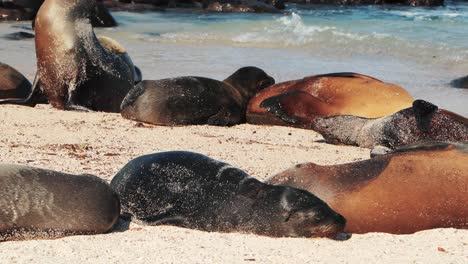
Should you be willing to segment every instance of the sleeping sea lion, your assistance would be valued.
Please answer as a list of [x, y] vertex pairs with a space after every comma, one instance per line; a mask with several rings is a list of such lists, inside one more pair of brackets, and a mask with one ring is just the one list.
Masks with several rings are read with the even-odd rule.
[[0, 164], [0, 241], [19, 240], [45, 238], [57, 238], [69, 235], [90, 234], [104, 233], [109, 231], [118, 220], [120, 209], [118, 197], [106, 182], [95, 176], [89, 175], [72, 175], [54, 171], [24, 166], [5, 164]]
[[462, 144], [438, 142], [433, 142], [420, 145], [413, 145], [399, 150], [394, 153], [367, 160], [342, 165], [322, 166], [311, 163], [301, 164], [278, 174], [265, 181], [270, 184], [279, 184], [307, 190], [325, 201], [331, 208], [344, 216], [347, 220], [345, 231], [354, 233], [383, 232], [398, 234], [407, 234], [427, 229], [438, 228], [468, 228], [468, 207], [466, 206], [468, 199], [468, 144]]
[[431, 103], [421, 100], [415, 100], [412, 107], [382, 118], [370, 119], [353, 116], [339, 116], [314, 119], [311, 124], [311, 128], [322, 135], [328, 143], [352, 145], [368, 148], [372, 148], [378, 146], [383, 146], [392, 149], [419, 142], [432, 140], [441, 141], [468, 142], [468, 119], [454, 113], [441, 109]]
[[323, 202], [308, 192], [294, 188], [264, 184], [236, 168], [200, 154], [180, 151], [172, 151], [141, 156], [131, 161], [121, 169], [111, 181], [111, 186], [120, 196], [123, 215], [150, 225], [171, 225], [208, 231], [253, 233], [270, 236], [313, 237], [334, 237], [344, 228], [345, 219], [333, 211]]
[[134, 84], [135, 72], [133, 65], [126, 54], [125, 49], [116, 42], [111, 43], [116, 46], [111, 51], [103, 47], [95, 35], [89, 19], [96, 13], [97, 7], [96, 1], [90, 0], [63, 1], [59, 0], [46, 0], [42, 5], [36, 17], [35, 38], [38, 71], [33, 86], [33, 91], [26, 100], [16, 100], [0, 101], [0, 104], [11, 103], [29, 105], [35, 105], [38, 96], [43, 92], [47, 97], [52, 106], [59, 109], [72, 110], [119, 112], [122, 100]]
[[274, 79], [266, 74], [263, 70], [255, 67], [242, 67], [222, 82], [216, 80], [200, 77], [180, 77], [151, 81], [143, 81], [130, 91], [122, 103], [121, 113], [124, 118], [160, 125], [187, 125], [204, 124], [226, 126], [242, 123], [245, 119], [245, 110], [249, 99], [258, 91], [274, 83]]
[[295, 106], [294, 110], [297, 116], [306, 114], [317, 116], [352, 115], [371, 118], [384, 116], [410, 106], [414, 99], [402, 88], [396, 85], [383, 82], [371, 77], [355, 73], [349, 73], [343, 72], [312, 76], [299, 80], [295, 80], [276, 84], [263, 90], [253, 97], [249, 103], [247, 111], [247, 123], [260, 124], [281, 125], [301, 127], [305, 124], [285, 122], [285, 118], [280, 118], [271, 112], [271, 109], [276, 109], [280, 107], [277, 103], [277, 100], [268, 100], [272, 97], [278, 97], [290, 104]]

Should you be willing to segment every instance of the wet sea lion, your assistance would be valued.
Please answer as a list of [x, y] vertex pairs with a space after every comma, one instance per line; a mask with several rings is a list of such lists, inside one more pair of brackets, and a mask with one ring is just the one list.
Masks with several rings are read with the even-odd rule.
[[143, 81], [130, 91], [122, 103], [121, 112], [122, 116], [129, 119], [160, 125], [187, 125], [204, 124], [224, 126], [239, 124], [245, 121], [245, 110], [249, 99], [258, 91], [274, 83], [274, 79], [266, 74], [263, 70], [255, 67], [242, 67], [222, 82], [216, 80], [200, 77], [180, 77], [151, 81]]
[[450, 83], [453, 87], [458, 88], [468, 88], [468, 76], [466, 76], [454, 80]]
[[120, 196], [123, 215], [150, 225], [171, 225], [208, 231], [253, 233], [270, 236], [315, 237], [334, 237], [344, 228], [345, 219], [333, 211], [322, 201], [306, 191], [296, 189], [265, 184], [249, 176], [244, 172], [227, 164], [196, 153], [176, 151], [141, 156], [131, 161], [118, 172], [111, 182], [111, 186]]
[[15, 69], [8, 65], [0, 62], [0, 99], [13, 98], [26, 98], [31, 92], [31, 83], [19, 72]]
[[70, 235], [103, 233], [109, 231], [118, 220], [120, 209], [118, 197], [107, 183], [95, 176], [89, 175], [73, 175], [31, 167], [7, 164], [0, 164], [0, 241], [33, 239], [42, 238], [57, 238]]
[[279, 97], [283, 101], [295, 106], [296, 115], [302, 115], [305, 113], [316, 116], [353, 115], [371, 118], [384, 116], [410, 106], [414, 99], [402, 88], [394, 84], [386, 83], [371, 77], [355, 73], [343, 73], [334, 73], [307, 77], [303, 79], [290, 81], [276, 84], [263, 90], [253, 97], [249, 103], [247, 111], [247, 123], [260, 124], [281, 125], [302, 127], [304, 124], [286, 122], [267, 109], [280, 108], [276, 100], [268, 100], [272, 97]]
[[319, 133], [330, 143], [352, 145], [368, 148], [372, 148], [378, 146], [382, 146], [393, 149], [421, 141], [435, 140], [440, 141], [468, 142], [468, 119], [454, 113], [441, 109], [431, 103], [421, 100], [415, 100], [412, 107], [382, 118], [370, 119], [353, 116], [340, 116], [321, 118], [315, 118], [310, 124], [310, 128]]
[[18, 32], [16, 32], [4, 35], [3, 39], [4, 38], [10, 40], [21, 40], [30, 39], [34, 38], [34, 34], [28, 32], [20, 31]]
[[468, 228], [468, 208], [465, 204], [468, 200], [468, 144], [455, 144], [440, 142], [433, 142], [420, 145], [408, 146], [392, 154], [381, 156], [371, 159], [347, 164], [328, 166], [322, 166], [311, 163], [301, 164], [278, 174], [266, 180], [267, 183], [283, 185], [299, 188], [309, 191], [323, 200], [332, 208], [344, 216], [347, 220], [345, 231], [354, 233], [383, 232], [398, 234], [407, 234], [427, 229], [438, 228]]
[[30, 105], [34, 105], [42, 90], [54, 108], [69, 110], [90, 110], [110, 112], [119, 112], [121, 103], [124, 97], [133, 86], [135, 74], [134, 67], [130, 66], [129, 57], [125, 55], [125, 49], [116, 43], [117, 47], [111, 51], [102, 46], [95, 35], [89, 19], [96, 12], [97, 6], [95, 0], [80, 0], [72, 1], [46, 0], [42, 5], [36, 17], [35, 38], [38, 71], [33, 86], [33, 91], [26, 100], [16, 100], [0, 101], [0, 103], [10, 103]]

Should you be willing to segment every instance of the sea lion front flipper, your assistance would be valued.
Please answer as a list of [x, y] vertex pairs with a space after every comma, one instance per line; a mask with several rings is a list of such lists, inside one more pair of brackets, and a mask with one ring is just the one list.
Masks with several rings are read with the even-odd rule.
[[265, 99], [260, 105], [261, 108], [265, 108], [271, 113], [277, 116], [286, 122], [294, 124], [310, 124], [317, 115], [322, 115], [323, 106], [327, 104], [306, 92], [297, 90], [295, 91], [291, 91]]
[[422, 100], [415, 100], [413, 103], [413, 110], [418, 128], [422, 131], [424, 132], [428, 132], [429, 131], [432, 118], [433, 114], [438, 110], [437, 106], [429, 102]]
[[13, 104], [34, 107], [39, 103], [43, 103], [45, 101], [45, 97], [40, 88], [40, 78], [36, 72], [36, 75], [33, 84], [31, 88], [31, 92], [27, 98], [23, 99], [6, 99], [0, 100], [0, 104]]
[[207, 123], [208, 125], [219, 126], [231, 126], [237, 124], [242, 123], [241, 113], [235, 108], [227, 109], [229, 108], [223, 107], [216, 113], [208, 118]]

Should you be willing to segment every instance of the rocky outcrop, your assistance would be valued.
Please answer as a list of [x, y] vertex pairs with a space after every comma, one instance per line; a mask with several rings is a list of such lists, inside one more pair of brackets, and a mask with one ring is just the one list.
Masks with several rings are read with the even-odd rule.
[[373, 5], [392, 4], [396, 4], [414, 6], [440, 6], [444, 4], [444, 0], [285, 0], [290, 3], [307, 4], [311, 4], [346, 5]]
[[205, 4], [205, 10], [212, 12], [242, 12], [263, 13], [282, 13], [279, 9], [271, 5], [264, 2], [253, 0], [214, 0]]
[[[9, 1], [5, 0], [0, 0], [0, 21], [15, 21], [34, 20], [37, 12], [44, 1], [45, 0], [13, 0]], [[102, 3], [101, 4], [102, 0], [97, 0], [98, 4], [98, 13], [90, 19], [94, 27], [113, 27], [117, 25], [116, 21]]]

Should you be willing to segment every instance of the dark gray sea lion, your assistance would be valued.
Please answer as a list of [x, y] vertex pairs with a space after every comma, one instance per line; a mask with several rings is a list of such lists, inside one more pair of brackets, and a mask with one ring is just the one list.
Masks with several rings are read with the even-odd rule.
[[413, 233], [422, 230], [436, 228], [468, 228], [468, 209], [466, 205], [468, 198], [468, 144], [462, 144], [439, 142], [432, 142], [409, 146], [398, 150], [391, 154], [353, 163], [328, 166], [322, 166], [312, 163], [300, 164], [276, 175], [266, 181], [266, 183], [284, 185], [303, 189], [315, 194], [332, 208], [344, 216], [347, 220], [345, 231], [353, 233], [384, 232], [399, 234]]
[[10, 40], [21, 40], [30, 39], [34, 38], [34, 34], [28, 32], [20, 31], [18, 32], [16, 32], [8, 34], [5, 35], [4, 38]]
[[13, 98], [19, 99], [20, 98], [26, 98], [31, 92], [31, 83], [19, 72], [15, 69], [8, 65], [0, 62], [0, 99]]
[[465, 118], [449, 111], [441, 109], [431, 103], [421, 100], [415, 100], [412, 107], [385, 117], [374, 119], [370, 119], [352, 116], [339, 116], [324, 118], [318, 118], [312, 122], [311, 128], [321, 134], [329, 143], [352, 145], [368, 148], [372, 148], [379, 145], [393, 149], [422, 141], [427, 141], [431, 140], [440, 141], [468, 142], [468, 120]]
[[107, 183], [95, 176], [89, 175], [73, 175], [31, 167], [5, 164], [0, 164], [0, 241], [46, 238], [57, 238], [69, 235], [90, 234], [104, 233], [110, 230], [117, 221], [120, 213], [119, 198]]
[[130, 91], [122, 103], [121, 112], [122, 116], [129, 119], [160, 125], [187, 125], [204, 124], [224, 126], [234, 125], [244, 122], [246, 105], [251, 97], [260, 90], [274, 83], [274, 79], [266, 74], [263, 70], [255, 67], [242, 67], [222, 82], [216, 80], [200, 77], [181, 77], [151, 81], [143, 81]]
[[456, 79], [451, 82], [451, 85], [456, 88], [468, 88], [468, 76], [464, 76], [466, 77], [463, 77]]
[[345, 219], [330, 209], [327, 205], [310, 193], [298, 189], [265, 184], [249, 176], [244, 172], [225, 163], [217, 161], [203, 155], [189, 152], [173, 151], [141, 156], [131, 161], [117, 173], [111, 182], [111, 186], [120, 196], [123, 214], [147, 224], [156, 225], [171, 225], [208, 231], [253, 233], [270, 236], [314, 237], [333, 237], [344, 228]]
[[[117, 45], [112, 49], [107, 49], [103, 47], [95, 35], [90, 22], [90, 16], [95, 13], [97, 6], [95, 0], [80, 0], [72, 1], [46, 0], [42, 5], [36, 17], [35, 38], [38, 71], [33, 86], [33, 91], [26, 100], [16, 100], [0, 101], [0, 103], [11, 103], [29, 105], [35, 105], [42, 91], [54, 108], [69, 110], [89, 110], [111, 112], [119, 112], [122, 100], [134, 84], [135, 70], [123, 47]], [[113, 40], [112, 45], [118, 43]]]

